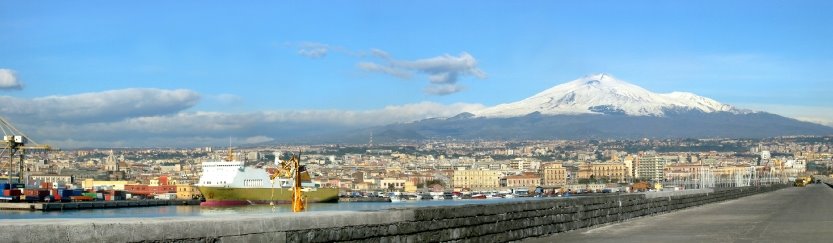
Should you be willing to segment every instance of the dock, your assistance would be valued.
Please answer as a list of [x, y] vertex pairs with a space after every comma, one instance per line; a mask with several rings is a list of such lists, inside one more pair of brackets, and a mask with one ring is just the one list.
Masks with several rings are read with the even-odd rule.
[[196, 199], [188, 200], [169, 200], [147, 199], [145, 200], [129, 200], [107, 201], [72, 202], [56, 202], [16, 203], [12, 202], [6, 203], [0, 203], [0, 210], [19, 210], [42, 211], [55, 211], [66, 210], [89, 209], [119, 208], [132, 207], [166, 206], [173, 205], [199, 205], [201, 201]]
[[380, 197], [340, 197], [338, 201], [339, 202], [391, 202], [390, 198]]

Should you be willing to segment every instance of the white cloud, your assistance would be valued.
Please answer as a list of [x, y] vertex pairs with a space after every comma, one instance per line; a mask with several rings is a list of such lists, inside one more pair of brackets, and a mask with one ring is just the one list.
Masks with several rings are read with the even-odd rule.
[[450, 117], [463, 112], [469, 112], [484, 108], [479, 104], [456, 103], [448, 105], [430, 102], [422, 102], [411, 104], [387, 106], [379, 109], [354, 111], [340, 110], [268, 111], [241, 113], [203, 112], [183, 112], [131, 117], [119, 120], [104, 120], [81, 122], [74, 120], [65, 121], [57, 117], [46, 120], [35, 120], [16, 124], [22, 130], [39, 141], [62, 148], [83, 147], [139, 146], [201, 146], [226, 144], [230, 136], [243, 143], [255, 143], [271, 141], [293, 142], [292, 138], [303, 137], [309, 134], [321, 134], [417, 120], [438, 117]]
[[382, 73], [394, 76], [400, 78], [405, 79], [409, 79], [412, 77], [412, 73], [406, 70], [391, 66], [385, 66], [370, 62], [361, 62], [357, 64], [359, 68], [366, 71]]
[[445, 95], [463, 91], [462, 87], [456, 84], [461, 76], [473, 76], [477, 78], [483, 79], [487, 77], [486, 73], [479, 69], [477, 61], [473, 56], [468, 53], [464, 52], [457, 56], [446, 54], [440, 56], [422, 59], [412, 60], [398, 60], [391, 58], [389, 54], [383, 51], [376, 49], [372, 49], [373, 56], [382, 58], [383, 64], [371, 62], [362, 62], [357, 66], [365, 71], [382, 73], [394, 76], [400, 78], [410, 78], [415, 73], [421, 73], [427, 75], [431, 84], [424, 91], [429, 94], [440, 95]]
[[20, 81], [18, 80], [16, 75], [14, 71], [10, 69], [6, 69], [0, 68], [0, 90], [5, 89], [16, 89], [18, 90], [22, 89], [22, 85]]
[[390, 58], [390, 54], [382, 50], [373, 48], [375, 49], [373, 49], [370, 50], [371, 55], [376, 57], [384, 59], [388, 59]]
[[485, 73], [477, 67], [477, 60], [468, 53], [464, 52], [457, 57], [447, 54], [435, 57], [410, 61], [391, 61], [392, 65], [398, 67], [427, 74], [432, 83], [440, 83], [447, 84], [456, 83], [460, 75], [469, 75], [483, 79], [487, 77]]
[[200, 100], [200, 95], [193, 91], [181, 89], [174, 90], [132, 88], [126, 89], [105, 91], [63, 96], [50, 96], [31, 99], [23, 99], [7, 96], [0, 96], [0, 103], [4, 104], [0, 109], [0, 113], [12, 119], [24, 122], [57, 121], [78, 123], [108, 121], [118, 121], [127, 118], [173, 114], [194, 106]]
[[312, 42], [290, 43], [289, 45], [298, 49], [298, 54], [313, 58], [321, 58], [331, 52], [338, 53], [357, 58], [374, 58], [378, 61], [361, 61], [356, 64], [357, 68], [369, 72], [381, 73], [403, 79], [410, 79], [417, 74], [425, 74], [430, 83], [423, 91], [428, 94], [437, 95], [446, 95], [462, 91], [462, 86], [456, 85], [460, 78], [466, 76], [471, 76], [481, 79], [487, 78], [486, 73], [479, 68], [477, 60], [469, 53], [463, 52], [456, 56], [446, 54], [434, 57], [412, 60], [401, 60], [393, 58], [391, 54], [383, 50], [374, 48], [367, 51], [354, 51], [347, 48]]
[[301, 43], [297, 45], [298, 49], [298, 54], [308, 57], [313, 58], [321, 58], [326, 56], [330, 50], [330, 46], [322, 43], [307, 42], [305, 43]]

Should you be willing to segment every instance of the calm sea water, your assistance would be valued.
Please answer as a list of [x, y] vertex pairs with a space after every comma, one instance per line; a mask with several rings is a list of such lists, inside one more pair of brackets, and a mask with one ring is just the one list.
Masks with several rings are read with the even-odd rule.
[[[224, 207], [175, 206], [142, 207], [103, 209], [93, 209], [58, 211], [20, 211], [0, 210], [0, 221], [7, 220], [43, 219], [56, 218], [107, 218], [162, 217], [205, 216], [250, 214], [272, 214], [291, 213], [291, 206], [286, 204], [273, 206], [263, 205]], [[430, 200], [412, 201], [392, 203], [382, 202], [325, 203], [313, 203], [308, 205], [307, 211], [370, 211], [394, 208], [403, 208], [437, 206], [463, 205], [474, 204], [486, 204], [535, 200], [549, 200], [546, 198], [514, 198], [508, 199], [460, 200]]]

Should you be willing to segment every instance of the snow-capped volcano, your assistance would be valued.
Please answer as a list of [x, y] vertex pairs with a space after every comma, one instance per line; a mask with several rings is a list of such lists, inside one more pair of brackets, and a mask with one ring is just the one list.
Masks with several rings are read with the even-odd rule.
[[[472, 112], [465, 112], [449, 118], [436, 118], [372, 128], [376, 139], [391, 141], [456, 138], [460, 139], [489, 140], [597, 139], [684, 138], [759, 138], [801, 135], [833, 135], [833, 128], [768, 113], [737, 109], [708, 98], [685, 92], [655, 93], [605, 74], [595, 74], [550, 88], [533, 96], [517, 102], [499, 105]], [[362, 131], [358, 137], [365, 138], [368, 131]]]
[[594, 74], [558, 85], [518, 102], [503, 104], [473, 112], [477, 117], [515, 117], [537, 112], [544, 115], [591, 114], [623, 114], [633, 116], [664, 116], [667, 111], [699, 111], [707, 113], [718, 112], [745, 113], [749, 111], [739, 110], [729, 105], [723, 104], [712, 99], [685, 92], [675, 92], [663, 94], [652, 92], [630, 83], [615, 78], [607, 74]]

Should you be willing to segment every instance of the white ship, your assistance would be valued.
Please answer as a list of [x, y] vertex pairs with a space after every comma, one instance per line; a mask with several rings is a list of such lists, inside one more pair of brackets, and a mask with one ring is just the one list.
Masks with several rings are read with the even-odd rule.
[[[243, 205], [256, 204], [285, 203], [291, 203], [292, 187], [292, 179], [275, 176], [273, 181], [273, 173], [277, 173], [277, 169], [268, 169], [260, 167], [245, 166], [243, 161], [229, 160], [203, 162], [202, 166], [203, 172], [196, 186], [207, 200], [200, 205], [209, 206]], [[320, 188], [315, 183], [302, 183], [304, 194], [309, 202], [337, 202], [339, 188]]]

